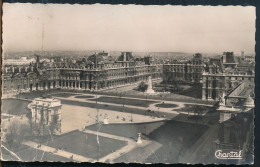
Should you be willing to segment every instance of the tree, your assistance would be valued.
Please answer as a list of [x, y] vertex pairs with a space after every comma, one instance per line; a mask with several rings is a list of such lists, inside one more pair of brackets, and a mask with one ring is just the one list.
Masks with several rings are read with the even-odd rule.
[[7, 143], [9, 146], [10, 147], [12, 148], [15, 142], [15, 139], [18, 133], [19, 126], [17, 122], [16, 121], [12, 121], [14, 122], [11, 122], [9, 126], [7, 127], [7, 131], [5, 135], [5, 139]]
[[33, 131], [32, 122], [32, 113], [29, 109], [27, 113], [26, 114], [27, 119], [28, 118], [31, 132], [31, 135]]
[[50, 130], [52, 134], [56, 131], [54, 130], [58, 130], [58, 115], [53, 115], [52, 120], [49, 127], [50, 127]]
[[5, 140], [8, 145], [10, 148], [19, 147], [24, 139], [24, 137], [30, 135], [29, 129], [27, 124], [23, 123], [20, 124], [16, 121], [12, 121], [8, 127], [7, 126], [7, 131], [5, 135]]
[[148, 86], [149, 85], [144, 82], [141, 82], [138, 87], [138, 91], [146, 92], [144, 91], [147, 90]]
[[82, 58], [82, 62], [85, 62], [83, 63], [87, 62], [85, 58]]
[[48, 129], [49, 127], [45, 125], [40, 123], [32, 122], [32, 136], [40, 137], [46, 135], [50, 134], [49, 133], [49, 129]]

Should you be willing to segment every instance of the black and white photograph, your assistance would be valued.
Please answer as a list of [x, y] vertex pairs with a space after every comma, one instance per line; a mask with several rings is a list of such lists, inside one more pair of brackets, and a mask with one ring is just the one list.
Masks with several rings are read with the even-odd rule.
[[255, 53], [256, 11], [254, 6], [214, 6], [128, 5], [93, 4], [92, 5], [9, 3], [3, 3], [2, 16], [2, 56], [1, 77], [2, 81], [1, 98], [1, 161], [40, 162], [81, 162], [157, 164], [254, 164]]

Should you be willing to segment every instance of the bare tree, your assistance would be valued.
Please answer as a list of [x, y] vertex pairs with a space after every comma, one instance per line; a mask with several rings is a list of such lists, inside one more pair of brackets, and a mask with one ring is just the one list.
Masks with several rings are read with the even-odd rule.
[[18, 124], [16, 121], [14, 121], [10, 123], [9, 127], [7, 127], [7, 131], [5, 135], [5, 139], [9, 147], [12, 148], [15, 142], [15, 139], [18, 134], [19, 125]]
[[7, 129], [7, 131], [5, 135], [5, 140], [6, 142], [10, 148], [19, 147], [26, 136], [28, 136], [30, 133], [29, 129], [27, 124], [18, 124], [16, 121], [12, 121]]
[[57, 115], [53, 115], [52, 120], [49, 126], [51, 133], [53, 134], [55, 131], [56, 130], [58, 129], [58, 116]]
[[32, 113], [28, 108], [28, 111], [26, 115], [27, 119], [28, 118], [31, 132], [32, 135], [33, 131], [32, 120]]

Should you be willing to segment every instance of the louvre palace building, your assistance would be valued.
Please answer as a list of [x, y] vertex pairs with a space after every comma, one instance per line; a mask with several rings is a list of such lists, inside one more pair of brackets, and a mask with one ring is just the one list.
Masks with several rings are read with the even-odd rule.
[[18, 65], [6, 64], [4, 63], [2, 67], [2, 90], [3, 96], [13, 95], [22, 92], [53, 89], [59, 88], [64, 89], [93, 90], [105, 90], [146, 81], [150, 75], [153, 79], [158, 78], [163, 79], [163, 82], [170, 85], [177, 82], [180, 84], [196, 84], [201, 86], [201, 100], [219, 100], [220, 97], [227, 96], [231, 99], [234, 97], [246, 98], [246, 96], [253, 96], [254, 84], [254, 69], [255, 67], [254, 56], [236, 56], [231, 52], [225, 52], [221, 55], [207, 58], [198, 53], [194, 54], [192, 58], [188, 60], [184, 59], [179, 60], [173, 59], [166, 61], [159, 61], [150, 56], [139, 58], [135, 58], [131, 52], [122, 52], [120, 56], [116, 59], [105, 52], [101, 52], [92, 55], [79, 61], [72, 59], [59, 57], [51, 58], [49, 62], [40, 60], [39, 56], [36, 56], [36, 60], [29, 64]]
[[100, 90], [119, 87], [118, 86], [128, 85], [147, 80], [150, 75], [153, 78], [160, 78], [162, 73], [162, 64], [156, 64], [152, 57], [148, 56], [138, 60], [136, 60], [131, 52], [123, 52], [116, 60], [107, 53], [103, 52], [99, 53], [96, 53], [81, 61], [77, 61], [72, 59], [57, 57], [50, 60], [50, 62], [40, 61], [39, 56], [36, 56], [36, 61], [27, 65], [16, 65], [4, 64], [2, 70], [2, 90], [3, 96], [15, 94], [22, 92], [42, 90], [53, 89], [57, 88], [66, 89], [96, 90]]
[[244, 56], [243, 54], [240, 56], [235, 56], [233, 52], [224, 52], [223, 54], [212, 58], [203, 59], [203, 57], [200, 53], [195, 54], [191, 60], [185, 60], [179, 61], [175, 60], [171, 60], [167, 62], [163, 65], [163, 78], [167, 84], [177, 83], [176, 82], [184, 84], [197, 84], [201, 85], [202, 96], [202, 100], [219, 100], [220, 97], [224, 96], [228, 98], [237, 100], [242, 99], [246, 100], [247, 96], [254, 96], [254, 89], [255, 65], [254, 56]]

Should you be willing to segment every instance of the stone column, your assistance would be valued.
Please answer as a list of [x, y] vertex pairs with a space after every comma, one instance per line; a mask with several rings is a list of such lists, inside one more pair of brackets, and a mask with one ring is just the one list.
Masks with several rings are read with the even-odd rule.
[[205, 89], [207, 88], [203, 87], [202, 90], [202, 100], [206, 100], [206, 90]]
[[36, 91], [36, 84], [33, 84], [32, 86], [32, 90], [35, 91]]
[[53, 85], [55, 81], [51, 81], [53, 82], [50, 82], [50, 89], [53, 89]]
[[89, 90], [89, 86], [87, 81], [85, 84], [85, 89], [88, 90]]
[[85, 86], [85, 82], [81, 82], [82, 87], [80, 88], [82, 89], [86, 89]]
[[216, 99], [214, 100], [218, 100], [219, 98], [219, 88], [215, 88], [216, 94]]
[[39, 82], [38, 86], [38, 90], [42, 90], [42, 84]]
[[212, 100], [212, 89], [210, 87], [208, 90], [208, 100]]

